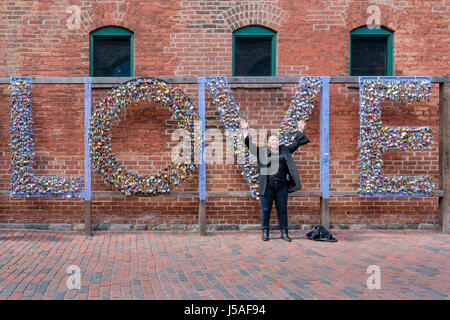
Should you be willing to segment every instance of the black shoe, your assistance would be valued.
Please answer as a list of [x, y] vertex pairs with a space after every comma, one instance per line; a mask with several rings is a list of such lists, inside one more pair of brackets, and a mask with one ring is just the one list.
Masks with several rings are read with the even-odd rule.
[[263, 230], [262, 233], [262, 241], [268, 241], [269, 239], [269, 230]]
[[289, 238], [287, 229], [283, 230], [281, 230], [281, 238], [286, 241], [289, 242], [293, 241], [290, 239], [292, 238]]

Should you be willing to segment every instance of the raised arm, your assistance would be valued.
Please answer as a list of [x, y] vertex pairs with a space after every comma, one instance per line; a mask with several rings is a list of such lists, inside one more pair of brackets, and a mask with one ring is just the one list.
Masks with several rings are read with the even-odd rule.
[[248, 131], [246, 131], [245, 136], [245, 144], [247, 147], [250, 153], [255, 154], [253, 155], [258, 156], [259, 154], [259, 147], [253, 143], [253, 142], [249, 134], [248, 135]]
[[257, 156], [259, 155], [259, 147], [254, 144], [249, 134], [248, 129], [248, 123], [243, 118], [240, 123], [242, 128], [244, 132], [245, 142], [246, 147], [248, 148], [249, 152]]
[[295, 133], [294, 140], [292, 143], [287, 146], [288, 149], [290, 153], [292, 153], [296, 151], [299, 147], [300, 145], [304, 145], [308, 143], [309, 143], [309, 139], [306, 136], [303, 131], [299, 131]]
[[298, 130], [295, 134], [293, 142], [287, 146], [288, 149], [290, 153], [294, 152], [298, 149], [300, 145], [304, 145], [310, 142], [309, 141], [309, 140], [304, 133], [305, 123], [304, 121], [299, 121], [298, 124]]

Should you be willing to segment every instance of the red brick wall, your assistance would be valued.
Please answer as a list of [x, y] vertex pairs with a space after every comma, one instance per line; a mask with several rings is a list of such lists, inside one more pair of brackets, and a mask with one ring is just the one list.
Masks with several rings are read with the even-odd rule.
[[[4, 1], [0, 2], [0, 77], [19, 76], [47, 77], [52, 76], [89, 76], [89, 32], [107, 25], [123, 26], [133, 31], [135, 36], [134, 59], [136, 76], [180, 76], [231, 75], [232, 63], [232, 31], [242, 26], [256, 23], [277, 30], [277, 76], [315, 75], [349, 75], [349, 34], [352, 29], [367, 24], [367, 1], [338, 0], [308, 1], [132, 1], [128, 0], [68, 1]], [[78, 176], [83, 178], [84, 166], [83, 131], [84, 89], [82, 85], [33, 85], [33, 98], [36, 174]], [[449, 43], [449, 9], [445, 1], [392, 1], [379, 0], [370, 2], [380, 7], [382, 25], [394, 31], [394, 75], [449, 75], [448, 55]], [[169, 161], [170, 137], [176, 125], [161, 105], [148, 103], [131, 106], [113, 132], [113, 149], [128, 168], [144, 173], [160, 168]], [[359, 184], [357, 161], [357, 141], [359, 132], [358, 91], [353, 85], [332, 85], [330, 92], [330, 156], [331, 190], [341, 191], [356, 190]], [[437, 198], [349, 198], [331, 198], [331, 224], [405, 224], [438, 223]], [[164, 224], [197, 224], [198, 204], [197, 199], [153, 198], [94, 198], [92, 202], [93, 223]], [[383, 120], [388, 125], [430, 125], [434, 133], [434, 148], [419, 152], [387, 152], [383, 158], [385, 175], [412, 175], [431, 174], [438, 184], [438, 87], [433, 85], [433, 100], [427, 103], [384, 105]], [[0, 197], [0, 223], [83, 223], [84, 208], [82, 199], [16, 199]], [[232, 89], [243, 114], [254, 128], [277, 128], [295, 89], [295, 85], [283, 85], [282, 89]], [[252, 198], [223, 198], [207, 200], [207, 224], [258, 224], [260, 205]], [[312, 141], [294, 155], [305, 190], [319, 190], [319, 115], [316, 107], [305, 132]], [[249, 191], [237, 164], [214, 164], [207, 167], [207, 191]], [[0, 190], [9, 189], [9, 132], [10, 102], [8, 85], [0, 85]], [[288, 210], [290, 224], [311, 224], [319, 222], [319, 198], [290, 198]], [[207, 127], [224, 130], [207, 91]], [[78, 29], [68, 29], [67, 20], [72, 14], [65, 11], [73, 4], [80, 8], [81, 25]], [[196, 191], [198, 177], [197, 173], [173, 191]], [[109, 191], [96, 173], [93, 178], [93, 191]], [[196, 85], [184, 85], [184, 89], [197, 104]], [[94, 89], [93, 105], [106, 93], [106, 89]]]

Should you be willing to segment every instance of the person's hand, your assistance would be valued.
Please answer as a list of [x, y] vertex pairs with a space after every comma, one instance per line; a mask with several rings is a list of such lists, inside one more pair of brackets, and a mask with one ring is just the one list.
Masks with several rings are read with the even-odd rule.
[[306, 123], [302, 120], [301, 119], [298, 123], [298, 130], [300, 131], [304, 131], [305, 127], [306, 127]]
[[240, 121], [240, 125], [243, 130], [248, 130], [248, 123], [245, 119], [241, 119]]

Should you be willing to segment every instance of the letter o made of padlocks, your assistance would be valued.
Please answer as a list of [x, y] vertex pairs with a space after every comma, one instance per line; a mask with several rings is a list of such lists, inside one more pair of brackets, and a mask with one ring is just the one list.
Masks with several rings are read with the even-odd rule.
[[[154, 78], [136, 78], [128, 81], [110, 90], [102, 100], [94, 108], [89, 128], [90, 150], [90, 156], [94, 170], [101, 174], [105, 183], [113, 186], [117, 190], [127, 195], [135, 195], [148, 196], [170, 192], [172, 187], [176, 186], [190, 176], [195, 167], [194, 156], [197, 143], [201, 143], [196, 135], [195, 121], [198, 120], [198, 114], [195, 106], [181, 89], [160, 79]], [[135, 104], [142, 101], [159, 102], [172, 113], [178, 124], [178, 129], [186, 130], [190, 136], [190, 150], [186, 150], [193, 161], [183, 162], [173, 161], [165, 168], [155, 173], [147, 175], [141, 175], [127, 169], [120, 164], [112, 150], [112, 136], [111, 131], [114, 121], [118, 119], [120, 113], [125, 112], [128, 105]], [[180, 153], [186, 151], [181, 148]]]

